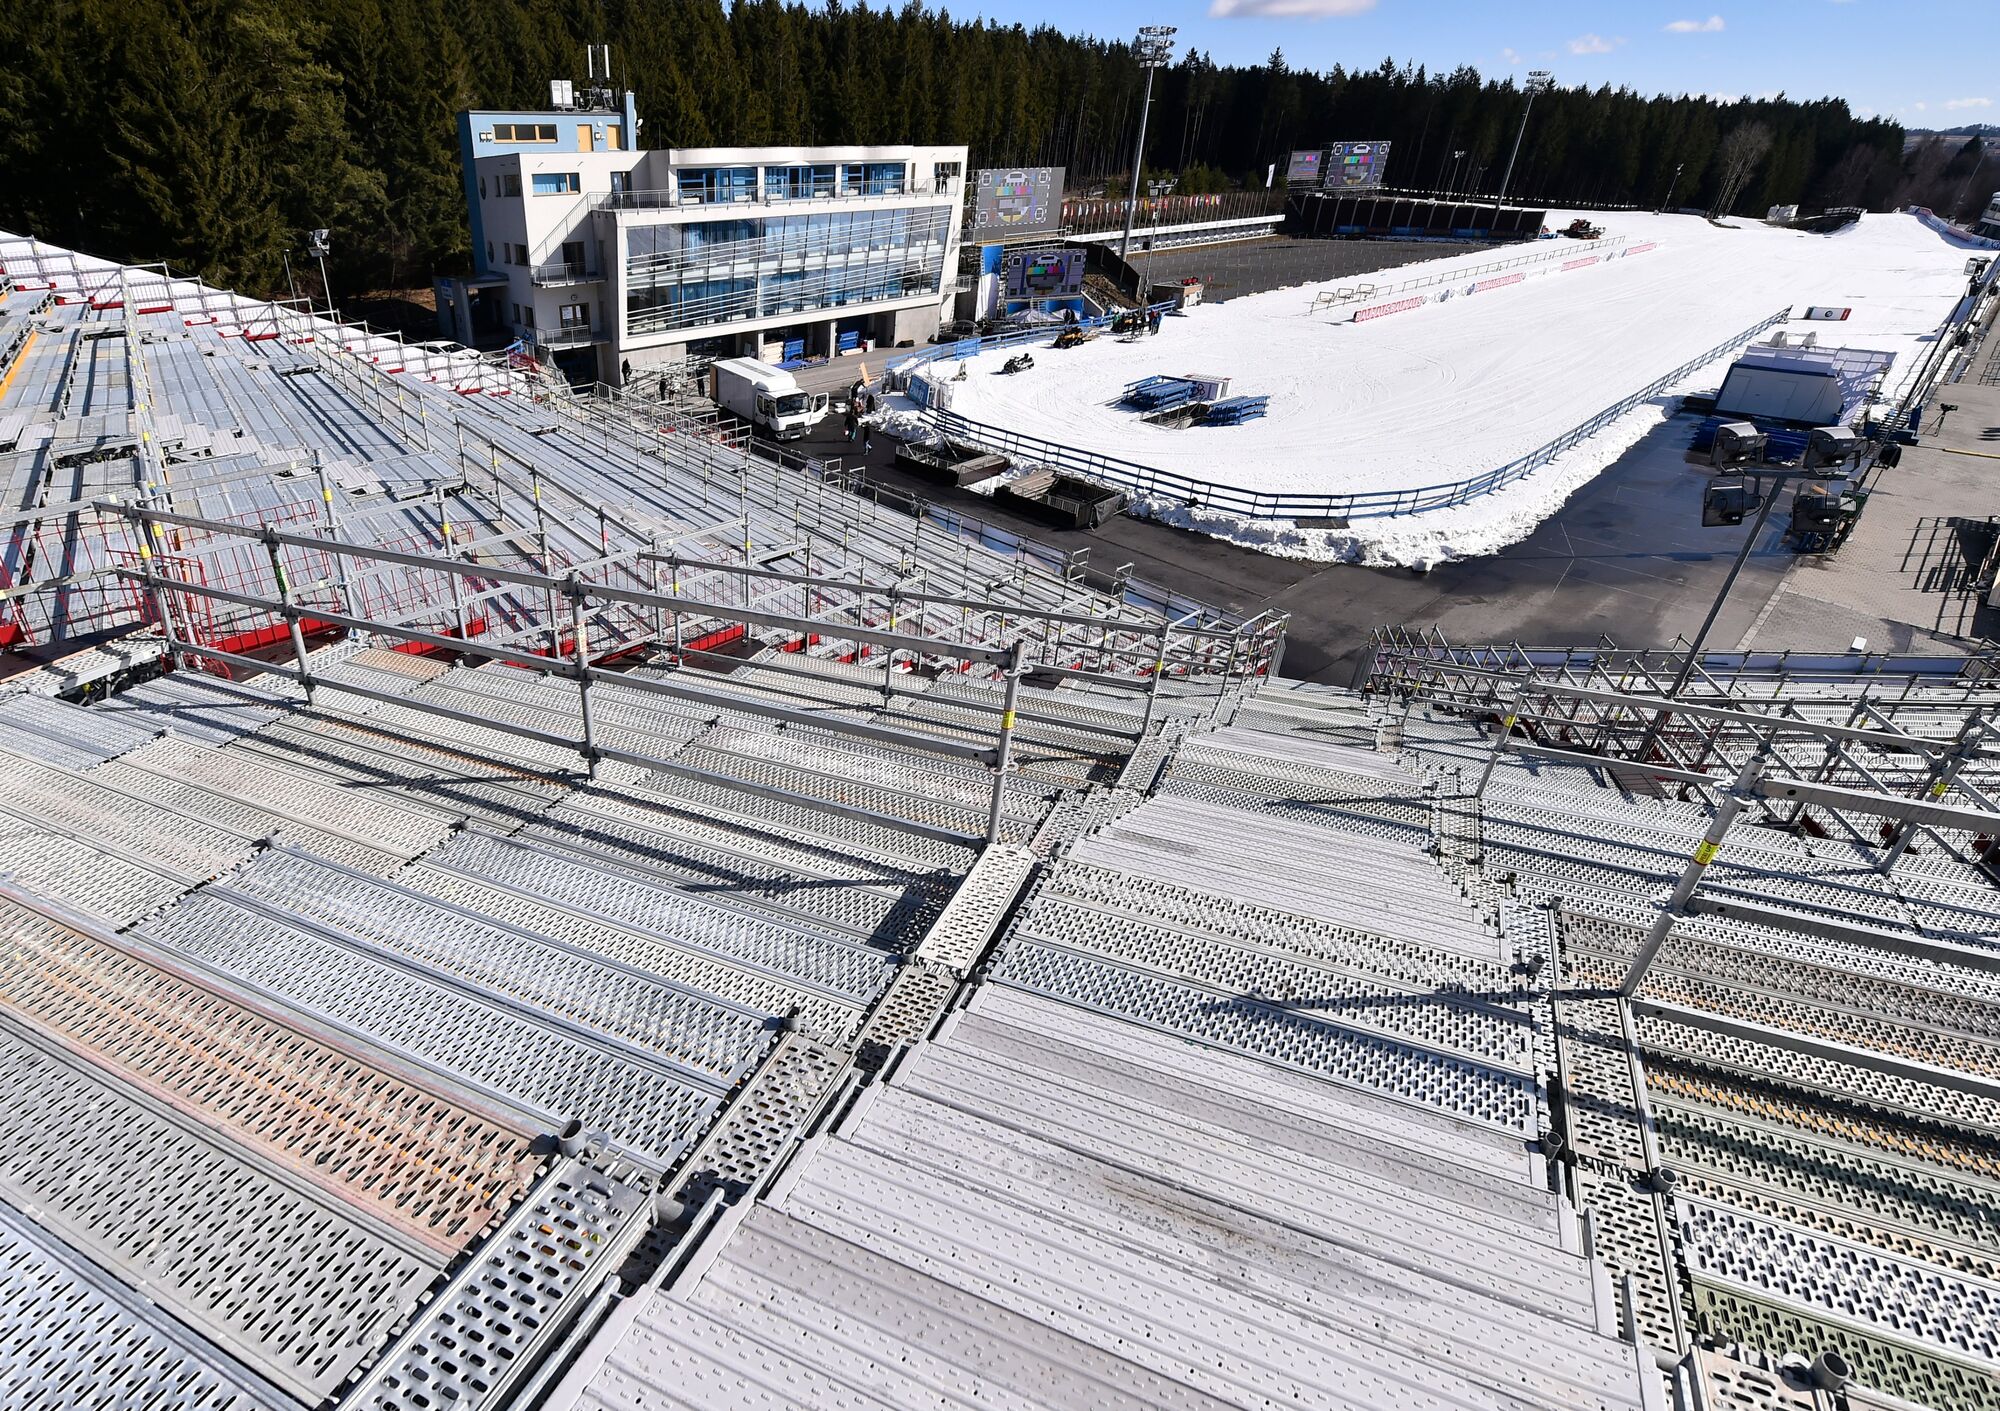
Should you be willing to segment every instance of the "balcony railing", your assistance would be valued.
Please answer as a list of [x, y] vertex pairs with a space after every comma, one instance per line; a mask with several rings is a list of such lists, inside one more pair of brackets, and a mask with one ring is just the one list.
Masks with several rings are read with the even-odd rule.
[[565, 262], [560, 261], [535, 265], [531, 271], [531, 281], [537, 286], [548, 286], [596, 281], [602, 277], [595, 265], [588, 262]]
[[563, 322], [552, 328], [537, 330], [530, 336], [539, 349], [553, 352], [572, 349], [604, 341], [605, 334], [593, 330], [590, 321]]
[[893, 196], [948, 197], [956, 195], [961, 185], [955, 180], [931, 182], [899, 181], [838, 181], [830, 183], [772, 183], [761, 189], [711, 194], [702, 190], [631, 190], [602, 194], [595, 199], [596, 209], [625, 210], [650, 210], [700, 207], [781, 206], [803, 200], [841, 200]]

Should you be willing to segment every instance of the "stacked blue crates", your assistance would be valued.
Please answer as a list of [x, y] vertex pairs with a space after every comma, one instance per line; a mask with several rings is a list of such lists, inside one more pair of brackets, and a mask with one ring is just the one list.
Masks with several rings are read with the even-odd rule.
[[1235, 425], [1266, 415], [1268, 396], [1239, 396], [1225, 399], [1211, 404], [1202, 419], [1204, 425]]
[[1146, 412], [1162, 411], [1185, 404], [1193, 398], [1197, 390], [1194, 383], [1185, 379], [1162, 376], [1152, 376], [1128, 385], [1120, 399], [1121, 404], [1131, 406]]

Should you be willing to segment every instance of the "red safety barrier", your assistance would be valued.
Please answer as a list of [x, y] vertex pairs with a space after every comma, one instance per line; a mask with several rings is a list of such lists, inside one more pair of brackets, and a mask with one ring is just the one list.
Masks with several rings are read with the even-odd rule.
[[1520, 271], [1478, 282], [1473, 285], [1470, 292], [1476, 293], [1491, 289], [1510, 285], [1520, 282], [1525, 278], [1525, 274]]
[[1642, 253], [1657, 248], [1657, 242], [1648, 242], [1627, 247], [1624, 253], [1628, 255]]
[[[429, 643], [414, 641], [402, 641], [391, 644], [391, 651], [416, 656], [440, 656], [450, 654], [449, 649]], [[481, 617], [472, 617], [466, 622], [465, 639], [484, 635], [488, 629], [487, 619]], [[445, 627], [438, 635], [449, 637], [458, 637], [456, 627]]]
[[[223, 637], [211, 645], [222, 651], [240, 655], [285, 641], [289, 636], [289, 626], [282, 621], [262, 627]], [[302, 636], [309, 639], [342, 630], [339, 625], [303, 616], [299, 623]]]
[[1563, 271], [1591, 266], [1599, 262], [1600, 256], [1590, 256], [1565, 262], [1561, 267]]
[[684, 644], [684, 651], [711, 651], [742, 639], [747, 633], [744, 625], [738, 624], [714, 631]]
[[1359, 310], [1354, 315], [1354, 322], [1365, 321], [1418, 307], [1426, 302], [1426, 296], [1416, 296]]

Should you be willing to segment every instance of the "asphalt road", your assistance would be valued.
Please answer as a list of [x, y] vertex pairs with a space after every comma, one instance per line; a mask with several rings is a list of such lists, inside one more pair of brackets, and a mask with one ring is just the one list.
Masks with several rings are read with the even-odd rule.
[[[1625, 647], [1662, 646], [1697, 629], [1749, 528], [1700, 527], [1701, 473], [1681, 458], [1695, 418], [1670, 417], [1572, 497], [1528, 538], [1497, 554], [1449, 564], [1426, 573], [1279, 559], [1195, 534], [1121, 516], [1097, 531], [1061, 530], [986, 498], [905, 475], [893, 462], [894, 441], [879, 436], [866, 463], [871, 477], [1068, 550], [1088, 546], [1092, 569], [1111, 570], [1130, 563], [1134, 575], [1246, 615], [1271, 607], [1291, 613], [1285, 674], [1347, 685], [1363, 662], [1369, 632], [1379, 625], [1436, 626], [1455, 642], [1558, 646], [1594, 644], [1604, 636]], [[1786, 507], [1779, 503], [1709, 640], [1711, 648], [1732, 649], [1764, 610], [1793, 556], [1780, 542]], [[859, 459], [831, 417], [826, 434], [793, 446], [852, 465]]]

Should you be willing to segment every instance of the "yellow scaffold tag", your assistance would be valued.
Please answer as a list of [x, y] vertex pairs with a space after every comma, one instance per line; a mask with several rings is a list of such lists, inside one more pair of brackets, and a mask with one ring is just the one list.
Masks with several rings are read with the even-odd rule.
[[1511, 732], [1518, 720], [1517, 714], [1509, 714], [1504, 719], [1502, 723], [1503, 727], [1503, 731]]
[[1950, 785], [1947, 780], [1938, 780], [1931, 787], [1929, 792], [1931, 798], [1941, 798], [1949, 791]]
[[1719, 854], [1719, 844], [1703, 840], [1696, 848], [1693, 855], [1693, 859], [1697, 865], [1706, 866]]
[[1001, 722], [1002, 729], [1011, 731], [1015, 727], [1016, 712], [1012, 709], [1003, 711]]

